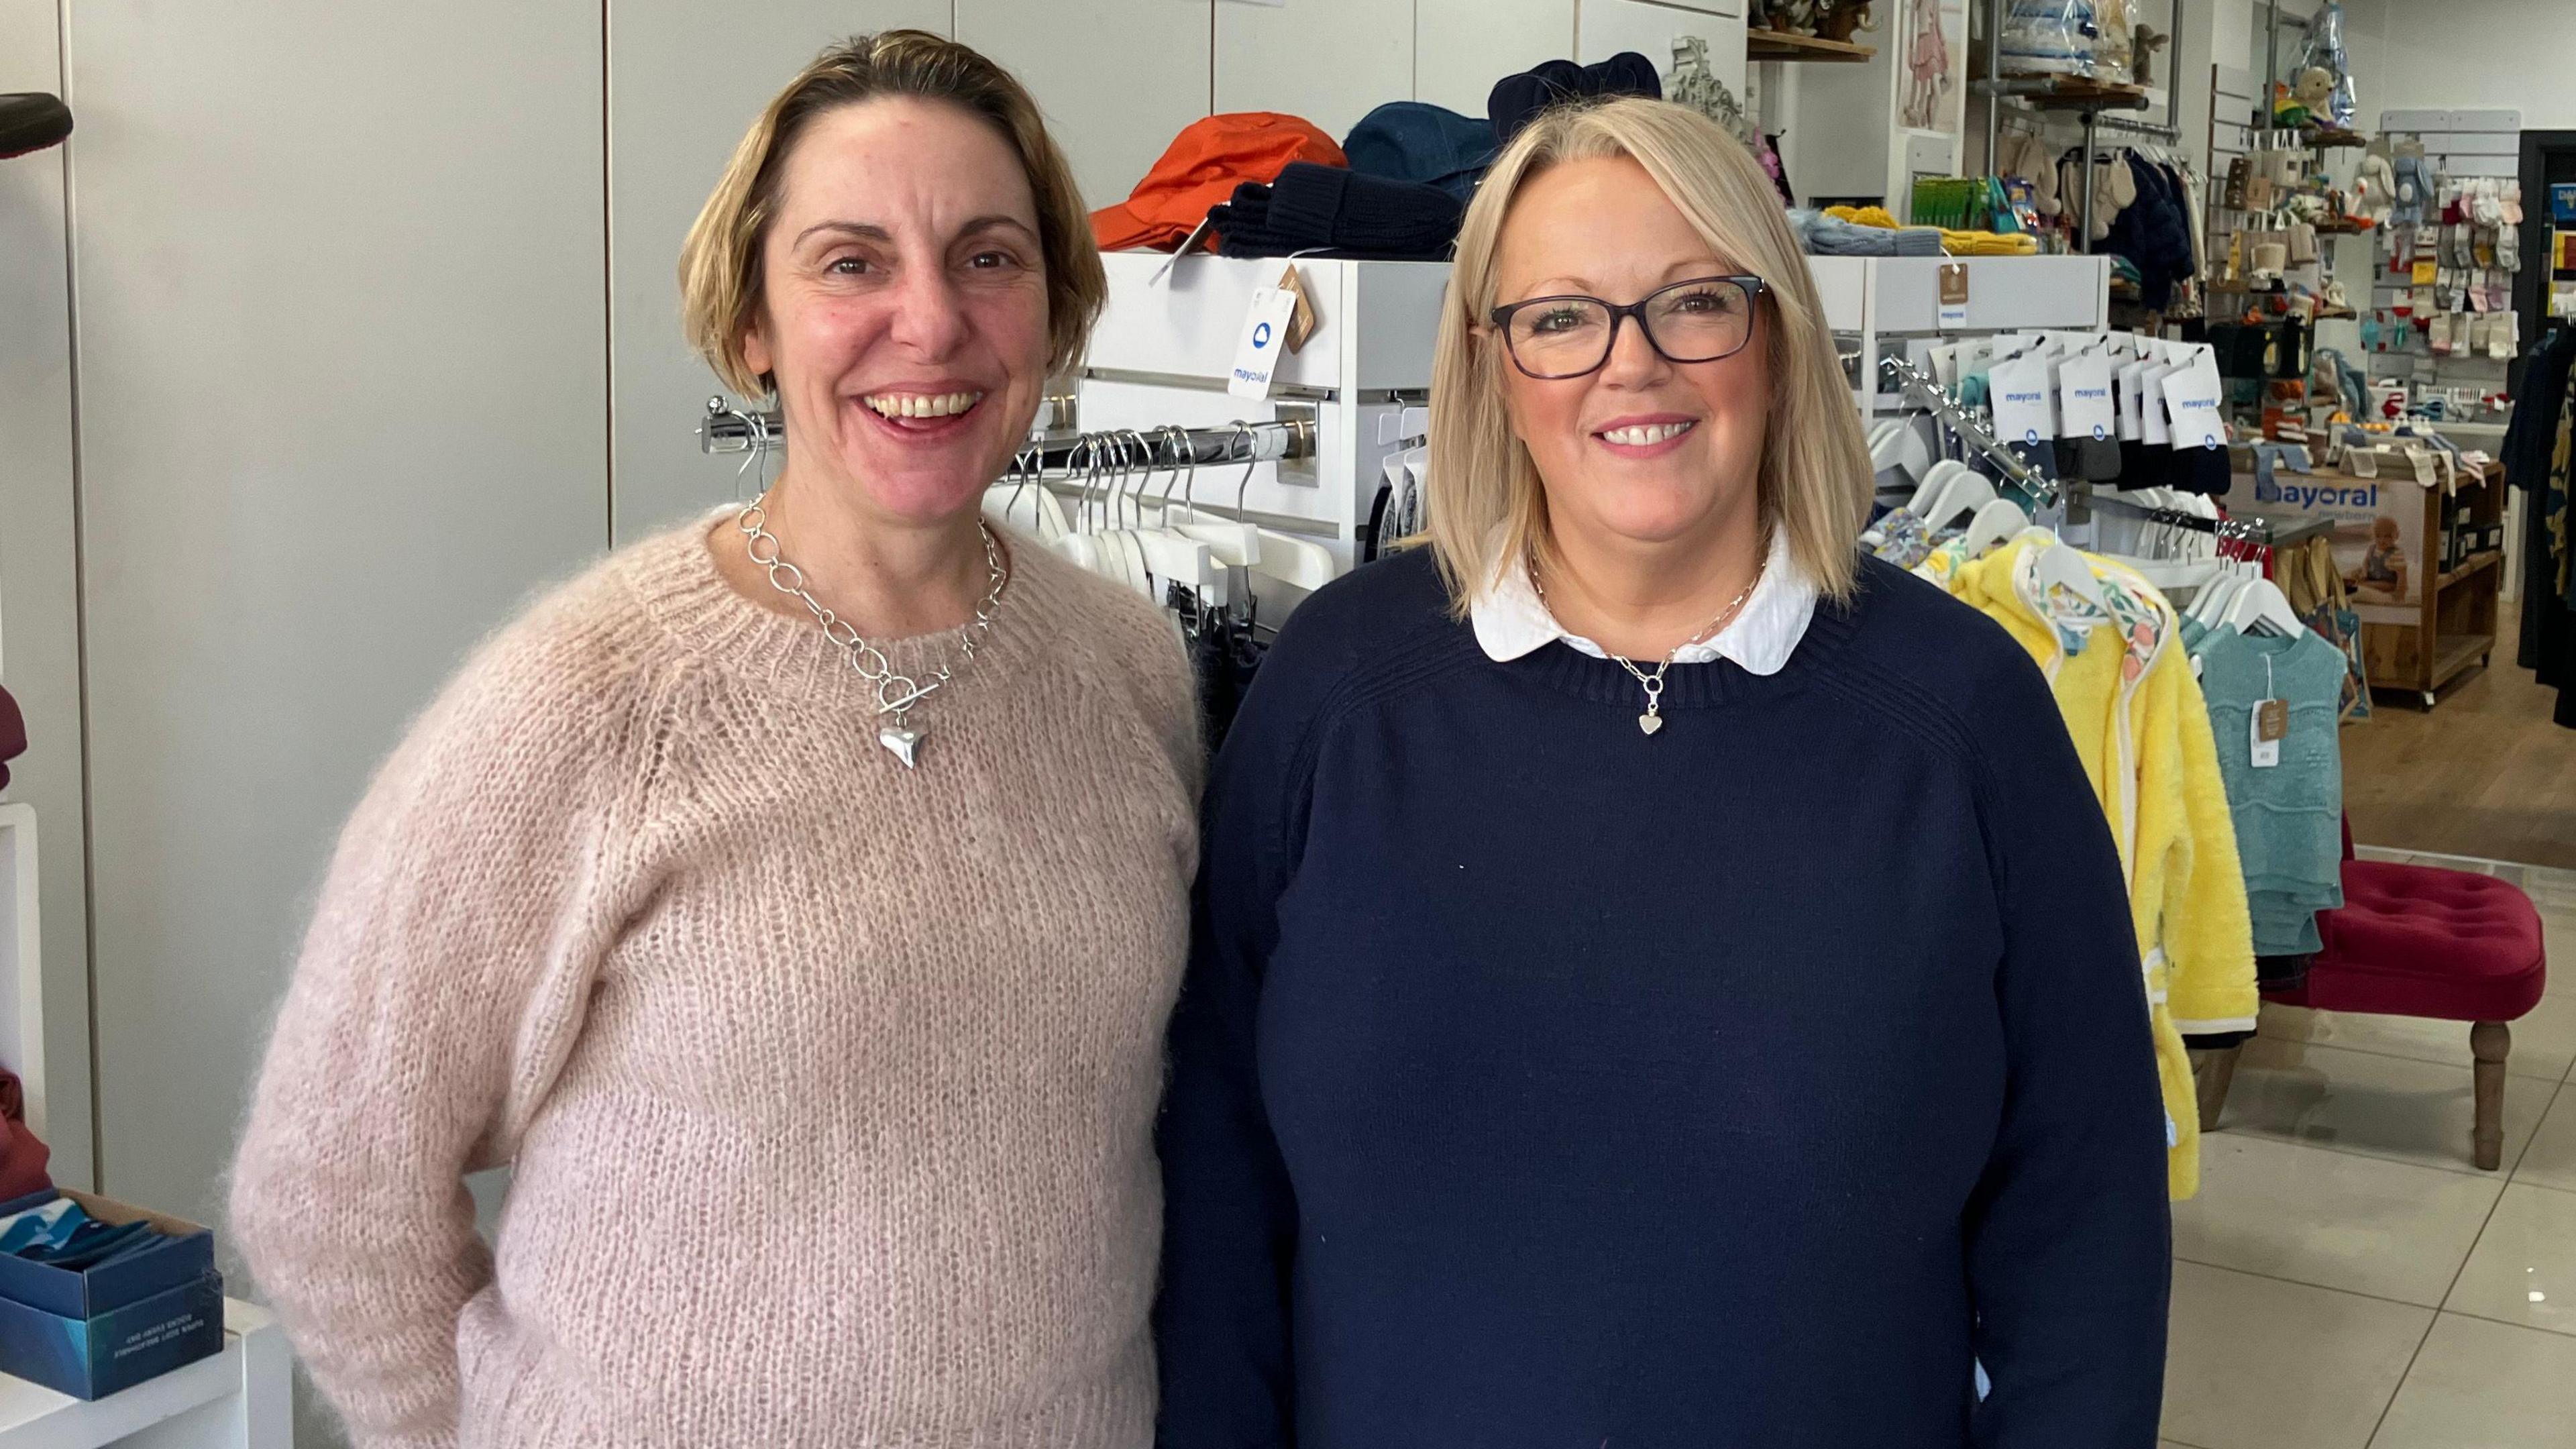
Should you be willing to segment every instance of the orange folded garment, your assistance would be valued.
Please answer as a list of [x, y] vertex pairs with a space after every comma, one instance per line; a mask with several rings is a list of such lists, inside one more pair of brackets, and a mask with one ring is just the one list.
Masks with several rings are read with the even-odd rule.
[[1291, 161], [1346, 167], [1348, 160], [1334, 139], [1299, 117], [1269, 111], [1211, 115], [1184, 127], [1126, 201], [1091, 213], [1096, 241], [1103, 250], [1176, 247], [1204, 220], [1210, 207], [1229, 200], [1239, 183], [1271, 183]]

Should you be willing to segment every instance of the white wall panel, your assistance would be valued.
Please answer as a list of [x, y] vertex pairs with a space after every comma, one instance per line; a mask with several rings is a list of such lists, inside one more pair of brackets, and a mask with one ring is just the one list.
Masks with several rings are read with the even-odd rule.
[[[1060, 144], [1066, 148], [1089, 206], [1095, 209], [1124, 200], [1181, 128], [1212, 111], [1213, 0], [955, 0], [957, 37], [1013, 70], [1037, 97]], [[1320, 50], [1305, 63], [1327, 64]]]
[[1486, 116], [1490, 91], [1498, 79], [1550, 59], [1573, 57], [1575, 49], [1575, 0], [1416, 0], [1415, 97], [1472, 116]]
[[1673, 47], [1676, 37], [1695, 36], [1707, 41], [1711, 71], [1741, 101], [1745, 96], [1746, 28], [1740, 16], [1726, 16], [1696, 7], [1657, 3], [1653, 0], [1579, 0], [1577, 60], [1596, 63], [1624, 50], [1646, 54], [1669, 87], [1674, 60]]
[[1369, 110], [1385, 102], [1414, 98], [1415, 35], [1411, 0], [1296, 0], [1279, 7], [1219, 0], [1215, 7], [1215, 109], [1221, 112], [1260, 110], [1285, 112], [1305, 118], [1338, 140]]
[[620, 543], [642, 536], [732, 493], [734, 465], [701, 455], [692, 431], [707, 396], [722, 390], [712, 372], [689, 350], [680, 332], [676, 265], [680, 245], [742, 135], [778, 90], [823, 47], [854, 34], [905, 26], [949, 33], [952, 0], [778, 0], [725, 13], [720, 44], [711, 44], [708, 7], [674, 0], [609, 0], [610, 350], [612, 360], [614, 528]]
[[81, 126], [74, 174], [102, 1184], [117, 1195], [214, 1222], [239, 1115], [330, 845], [373, 767], [475, 639], [603, 547], [607, 537], [602, 13], [596, 0], [459, 0], [436, 6], [356, 6], [313, 0], [221, 7], [73, 0], [70, 87]]
[[[44, 1131], [57, 1181], [84, 1186], [92, 1175], [86, 875], [84, 862], [70, 326], [64, 201], [67, 151], [59, 149], [0, 162], [0, 631], [5, 631], [5, 669], [0, 675], [25, 715], [30, 751], [13, 764], [6, 798], [31, 805], [39, 817], [46, 1117]], [[0, 92], [63, 90], [55, 0], [0, 0]]]
[[2367, 73], [2359, 101], [2364, 126], [2373, 125], [2382, 109], [2518, 108], [2526, 130], [2576, 129], [2576, 88], [2569, 81], [2576, 68], [2576, 7], [2565, 0], [2448, 0], [2440, 5], [2413, 0], [2385, 0], [2381, 12], [2383, 62]]

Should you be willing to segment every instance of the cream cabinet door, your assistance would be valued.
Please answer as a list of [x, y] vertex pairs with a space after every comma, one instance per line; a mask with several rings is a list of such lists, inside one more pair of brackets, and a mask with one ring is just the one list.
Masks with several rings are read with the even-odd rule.
[[1383, 0], [1292, 0], [1285, 7], [1220, 0], [1215, 5], [1214, 105], [1219, 112], [1276, 111], [1300, 116], [1338, 140], [1362, 117], [1381, 103], [1414, 98], [1416, 39], [1411, 5]]
[[1662, 78], [1671, 79], [1676, 38], [1694, 35], [1707, 41], [1711, 71], [1741, 100], [1745, 96], [1746, 28], [1740, 16], [1729, 17], [1706, 8], [1646, 0], [1580, 0], [1578, 19], [1578, 59], [1591, 64], [1623, 51], [1635, 51], [1650, 57]]
[[1415, 97], [1472, 116], [1485, 116], [1490, 91], [1499, 78], [1553, 58], [1572, 58], [1575, 50], [1575, 0], [1415, 0]]
[[1211, 112], [1212, 0], [955, 0], [956, 37], [1012, 70], [1039, 101], [1058, 142], [1067, 152], [1086, 200], [1093, 209], [1124, 200], [1181, 128]]

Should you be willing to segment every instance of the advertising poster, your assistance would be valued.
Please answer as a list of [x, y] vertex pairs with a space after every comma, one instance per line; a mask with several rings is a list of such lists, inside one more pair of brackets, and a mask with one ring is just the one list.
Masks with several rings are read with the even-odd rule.
[[1960, 134], [1963, 128], [1966, 96], [1967, 20], [1965, 0], [1902, 0], [1897, 8], [1904, 18], [1897, 34], [1898, 56], [1904, 71], [1900, 90], [1899, 124], [1913, 129]]
[[2426, 486], [2409, 477], [2363, 478], [2329, 474], [2297, 474], [2283, 470], [2268, 484], [2249, 473], [2236, 473], [2223, 503], [2232, 514], [2256, 514], [2287, 522], [2321, 515], [2334, 521], [2331, 544], [2361, 622], [2413, 626], [2420, 622], [2422, 601], [2429, 582], [2424, 526]]

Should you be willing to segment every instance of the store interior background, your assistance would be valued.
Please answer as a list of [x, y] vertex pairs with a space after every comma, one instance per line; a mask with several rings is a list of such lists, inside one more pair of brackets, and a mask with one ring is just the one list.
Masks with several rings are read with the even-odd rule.
[[[373, 766], [467, 647], [544, 582], [731, 493], [730, 465], [701, 456], [690, 429], [714, 382], [680, 343], [672, 268], [678, 241], [748, 119], [828, 39], [900, 24], [953, 34], [1015, 69], [1045, 105], [1093, 206], [1120, 199], [1183, 124], [1212, 110], [1283, 109], [1339, 135], [1377, 102], [1411, 96], [1480, 115], [1493, 78], [1560, 54], [1592, 61], [1673, 29], [1678, 8], [1715, 41], [1720, 76], [1742, 73], [1742, 0], [1285, 0], [783, 0], [717, 8], [665, 0], [463, 0], [409, 7], [280, 0], [217, 6], [126, 0], [0, 0], [0, 89], [63, 92], [81, 120], [75, 148], [0, 173], [0, 600], [7, 674], [35, 742], [13, 789], [44, 821], [42, 918], [50, 1133], [58, 1178], [213, 1222], [249, 1079], [333, 836]], [[2576, 7], [2565, 0], [2348, 0], [2349, 44], [2367, 129], [2382, 109], [2513, 106], [2527, 129], [2576, 127]], [[2179, 121], [2187, 150], [2206, 153], [2209, 66], [2260, 69], [2261, 4], [2185, 0]], [[1796, 67], [1770, 67], [1789, 176], [1803, 178]]]

